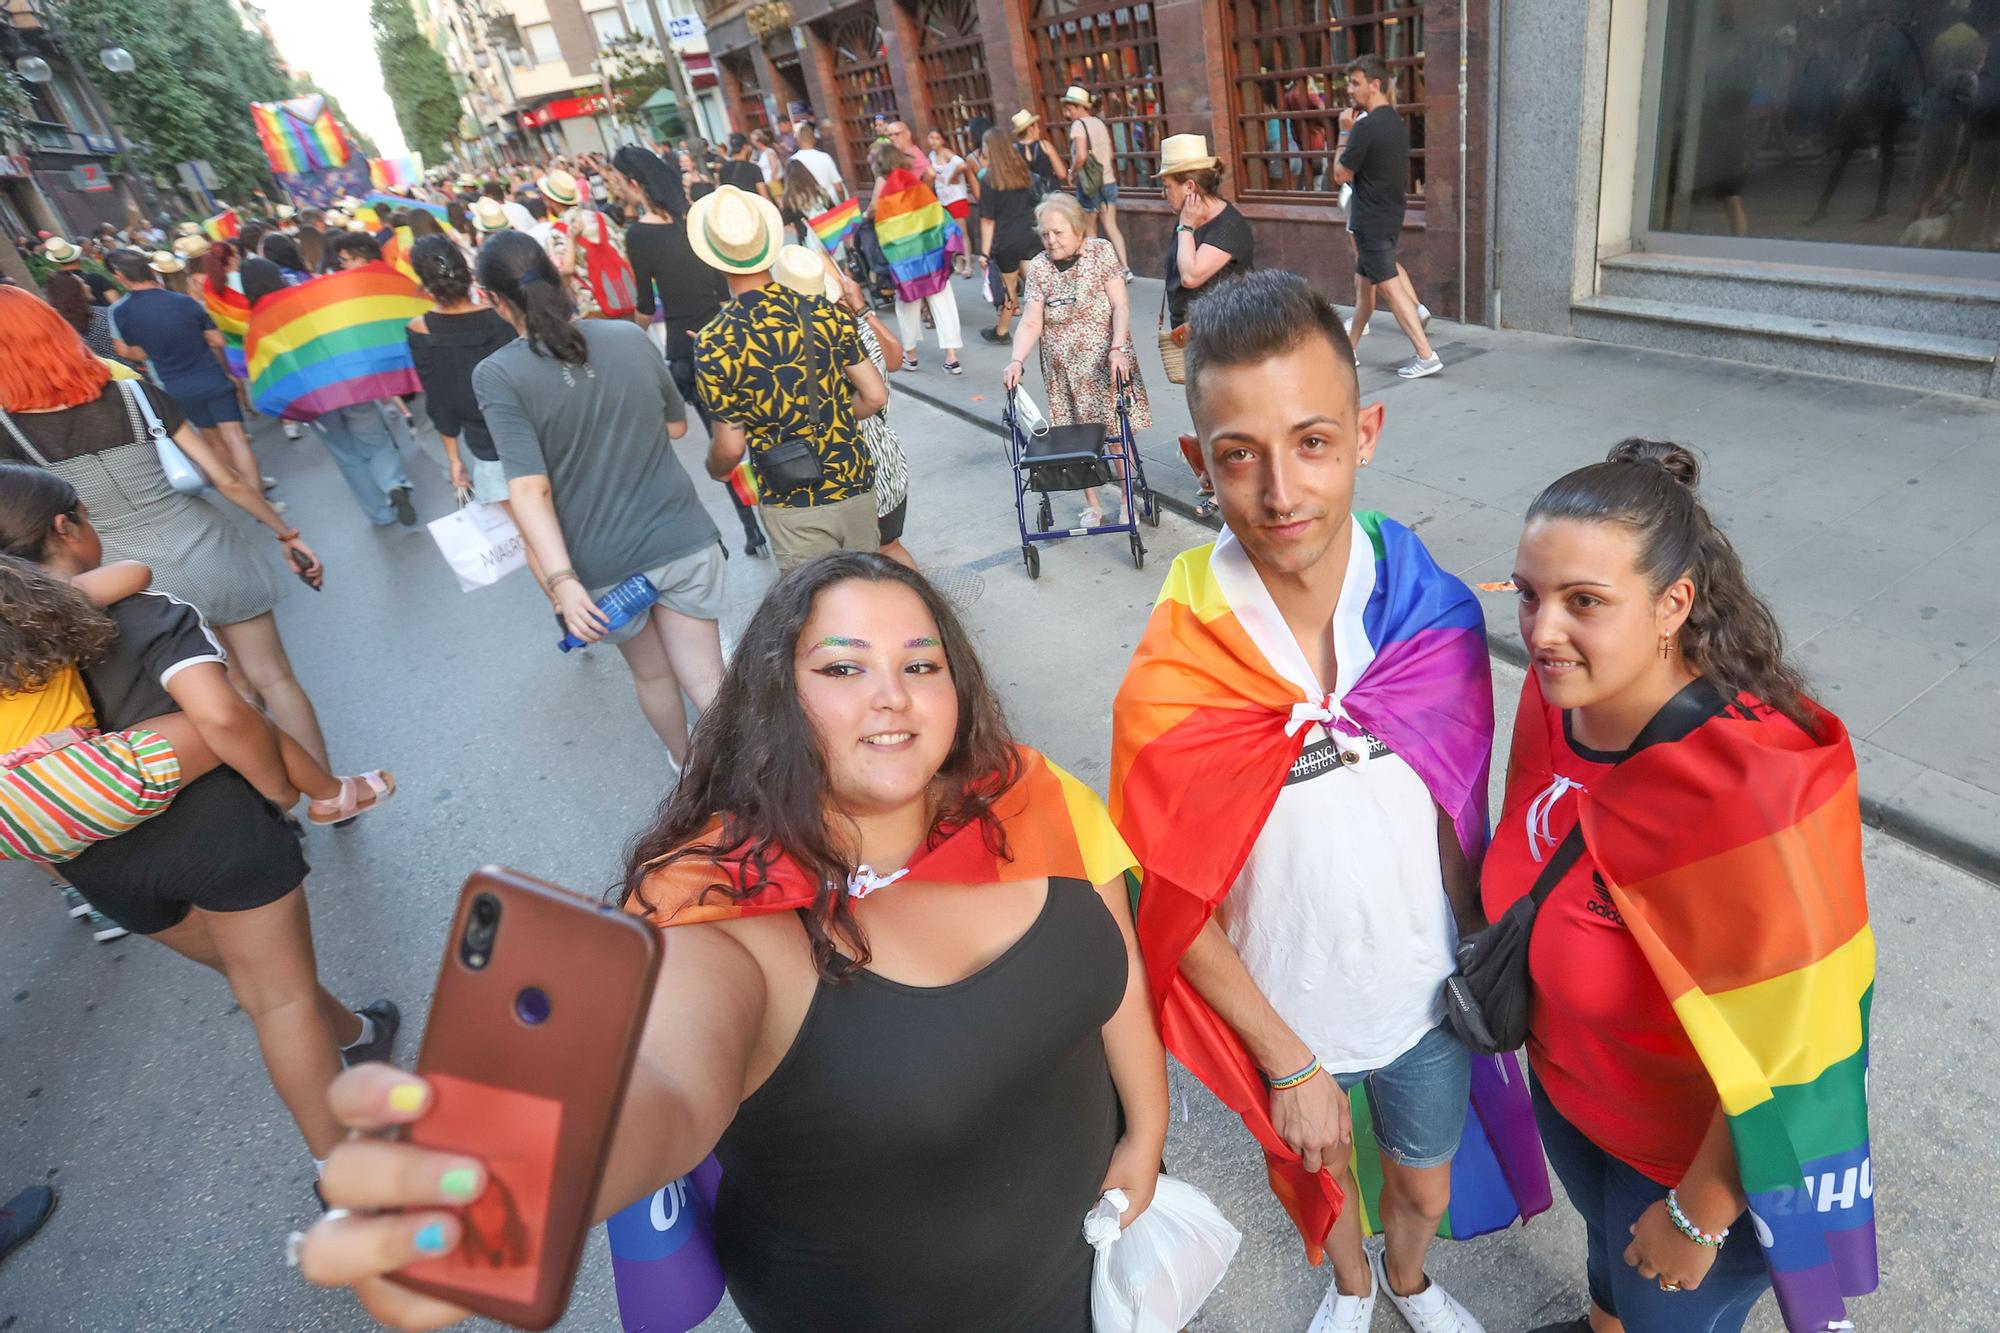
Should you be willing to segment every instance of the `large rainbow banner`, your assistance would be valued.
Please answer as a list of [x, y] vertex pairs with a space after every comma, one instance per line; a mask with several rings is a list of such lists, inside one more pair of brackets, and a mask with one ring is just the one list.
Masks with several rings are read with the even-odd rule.
[[950, 281], [952, 257], [964, 249], [964, 235], [943, 208], [933, 191], [909, 168], [899, 168], [877, 183], [874, 207], [877, 239], [891, 268], [899, 301], [914, 302], [940, 292]]
[[383, 261], [315, 278], [263, 298], [249, 313], [247, 355], [251, 398], [261, 412], [293, 420], [311, 420], [333, 409], [421, 390], [407, 341], [407, 321], [434, 308], [415, 283]]
[[[1231, 890], [1310, 735], [1309, 720], [1345, 736], [1373, 735], [1407, 763], [1454, 824], [1468, 865], [1479, 865], [1486, 842], [1485, 798], [1493, 732], [1491, 684], [1481, 610], [1466, 585], [1439, 567], [1411, 529], [1378, 513], [1356, 514], [1352, 540], [1371, 545], [1375, 580], [1361, 619], [1368, 652], [1353, 685], [1338, 701], [1315, 699], [1277, 668], [1258, 642], [1291, 635], [1234, 537], [1180, 554], [1170, 571], [1114, 703], [1110, 810], [1142, 867], [1135, 922], [1164, 1041], [1176, 1057], [1240, 1117], [1266, 1154], [1268, 1183], [1293, 1220], [1314, 1264], [1346, 1200], [1327, 1172], [1309, 1172], [1276, 1130], [1261, 1075], [1239, 1037], [1180, 972], [1180, 959]], [[1451, 1203], [1440, 1232], [1460, 1240], [1504, 1227], [1550, 1207], [1552, 1195], [1523, 1075], [1516, 1056], [1472, 1060], [1471, 1106], [1452, 1166]], [[1354, 1100], [1355, 1169], [1367, 1221], [1380, 1183], [1364, 1086]]]
[[254, 102], [249, 105], [255, 129], [274, 173], [297, 174], [346, 166], [353, 154], [352, 147], [322, 97], [315, 94], [278, 102]]
[[383, 191], [373, 191], [366, 196], [365, 203], [370, 206], [384, 219], [395, 210], [421, 211], [429, 214], [442, 225], [448, 222], [447, 206]]

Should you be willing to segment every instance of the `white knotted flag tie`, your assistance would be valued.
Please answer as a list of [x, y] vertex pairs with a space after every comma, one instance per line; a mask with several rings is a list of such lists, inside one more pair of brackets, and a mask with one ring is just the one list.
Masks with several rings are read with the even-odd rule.
[[847, 890], [851, 897], [862, 899], [874, 891], [887, 887], [910, 873], [907, 867], [886, 876], [879, 876], [870, 866], [863, 864], [855, 869], [849, 876]]
[[1310, 725], [1339, 723], [1342, 733], [1352, 736], [1361, 734], [1362, 729], [1346, 716], [1330, 694], [1320, 701], [1307, 700], [1293, 705], [1285, 730], [1287, 738], [1295, 737], [1302, 729]]
[[1549, 785], [1531, 802], [1526, 815], [1526, 830], [1529, 849], [1532, 857], [1538, 863], [1545, 860], [1544, 846], [1552, 849], [1556, 841], [1549, 830], [1549, 820], [1555, 806], [1567, 792], [1585, 790], [1584, 786], [1558, 773]]

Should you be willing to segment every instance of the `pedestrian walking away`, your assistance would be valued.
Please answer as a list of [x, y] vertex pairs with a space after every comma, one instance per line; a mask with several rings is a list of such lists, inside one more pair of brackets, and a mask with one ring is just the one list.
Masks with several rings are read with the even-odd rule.
[[1095, 98], [1084, 88], [1072, 84], [1063, 95], [1062, 111], [1069, 124], [1069, 156], [1070, 178], [1085, 217], [1084, 236], [1089, 236], [1101, 222], [1105, 238], [1111, 243], [1121, 271], [1128, 280], [1132, 278], [1124, 238], [1117, 224], [1116, 205], [1119, 193], [1111, 135], [1108, 125], [1095, 111]]
[[[615, 642], [631, 672], [642, 711], [677, 764], [687, 755], [689, 724], [684, 695], [698, 713], [708, 711], [723, 672], [717, 620], [723, 605], [726, 552], [670, 442], [686, 432], [685, 405], [659, 352], [643, 331], [626, 320], [579, 320], [552, 262], [532, 238], [501, 232], [480, 249], [477, 279], [521, 337], [483, 360], [473, 371], [474, 393], [507, 475], [513, 516], [546, 573], [543, 587], [570, 634], [587, 643]], [[613, 631], [597, 600], [635, 575], [644, 575], [659, 596], [650, 610]]]
[[810, 122], [801, 122], [795, 131], [799, 146], [792, 156], [791, 161], [804, 163], [819, 183], [821, 189], [829, 200], [837, 202], [848, 198], [848, 192], [834, 159], [818, 146], [817, 131]]
[[[1633, 439], [1547, 487], [1530, 506], [1514, 564], [1521, 634], [1530, 659], [1516, 720], [1505, 808], [1481, 875], [1485, 910], [1495, 921], [1531, 909], [1526, 1040], [1536, 1111], [1551, 1161], [1584, 1225], [1590, 1325], [1644, 1333], [1736, 1333], [1761, 1295], [1772, 1288], [1788, 1328], [1849, 1328], [1845, 1301], [1878, 1285], [1865, 1071], [1876, 955], [1864, 887], [1854, 751], [1841, 721], [1810, 698], [1786, 653], [1775, 616], [1750, 586], [1740, 557], [1697, 496], [1699, 459], [1679, 444]], [[1718, 894], [1714, 866], [1742, 867]], [[1858, 1173], [1862, 1188], [1835, 1188], [1844, 1171]], [[1810, 843], [1807, 857], [1779, 851]]]
[[1444, 367], [1425, 335], [1428, 311], [1421, 309], [1413, 286], [1395, 259], [1404, 216], [1410, 143], [1408, 128], [1394, 107], [1387, 68], [1378, 55], [1359, 56], [1347, 66], [1348, 91], [1353, 103], [1341, 116], [1335, 180], [1352, 187], [1350, 226], [1355, 243], [1357, 302], [1349, 341], [1358, 340], [1378, 304], [1387, 305], [1417, 354], [1397, 371], [1404, 380], [1436, 375]]
[[935, 174], [934, 186], [939, 201], [958, 227], [965, 243], [963, 253], [956, 257], [954, 267], [957, 276], [968, 276], [970, 269], [970, 256], [974, 246], [968, 228], [972, 207], [977, 197], [979, 184], [972, 167], [952, 149], [942, 130], [933, 128], [927, 135], [927, 159]]
[[[1312, 1260], [1329, 1253], [1334, 1275], [1311, 1325], [1315, 1333], [1365, 1333], [1383, 1294], [1417, 1333], [1480, 1333], [1480, 1321], [1426, 1273], [1426, 1256], [1448, 1212], [1456, 1239], [1503, 1227], [1550, 1204], [1530, 1107], [1514, 1057], [1475, 1063], [1445, 1020], [1444, 989], [1459, 937], [1482, 926], [1473, 871], [1484, 849], [1486, 776], [1492, 737], [1491, 681], [1480, 612], [1471, 590], [1439, 567], [1410, 529], [1378, 513], [1350, 513], [1357, 474], [1377, 453], [1385, 410], [1360, 404], [1346, 336], [1335, 310], [1294, 273], [1253, 272], [1203, 296], [1192, 309], [1188, 394], [1198, 438], [1182, 447], [1221, 502], [1224, 536], [1178, 557], [1115, 701], [1111, 809], [1145, 870], [1136, 920], [1165, 1032], [1211, 1034], [1172, 1045], [1177, 1058], [1245, 1117]], [[1385, 1234], [1382, 1251], [1363, 1249], [1363, 1210]], [[1365, 1096], [1367, 1117], [1350, 1110], [1350, 1095]]]
[[[954, 227], [926, 180], [913, 168], [911, 155], [892, 142], [877, 143], [870, 153], [870, 164], [878, 185], [867, 210], [894, 278], [898, 327], [905, 354], [905, 369], [916, 369], [923, 328], [919, 313], [927, 306], [933, 319], [946, 373], [956, 375], [963, 373], [958, 355], [963, 345], [958, 307], [950, 281], [953, 259], [965, 244], [962, 232]], [[926, 160], [922, 171], [933, 175]]]
[[880, 410], [888, 402], [887, 384], [863, 351], [851, 317], [821, 298], [802, 295], [775, 281], [772, 270], [783, 244], [783, 220], [770, 202], [726, 186], [690, 206], [688, 235], [697, 258], [724, 274], [733, 298], [696, 336], [697, 390], [712, 415], [707, 471], [722, 481], [747, 457], [757, 474], [763, 519], [781, 574], [817, 555], [838, 550], [877, 551], [880, 541], [873, 461], [856, 421]]
[[[628, 858], [624, 906], [667, 931], [677, 965], [662, 972], [595, 1213], [616, 1211], [715, 1154], [723, 1168], [714, 1214], [715, 1249], [737, 1313], [757, 1333], [823, 1326], [832, 1307], [842, 1325], [894, 1333], [955, 1329], [1089, 1333], [1093, 1255], [1078, 1222], [1108, 1188], [1126, 1192], [1128, 1227], [1153, 1201], [1168, 1120], [1164, 1057], [1151, 1019], [1122, 876], [1132, 862], [1093, 794], [1030, 748], [1015, 746], [966, 633], [942, 595], [918, 575], [879, 555], [839, 552], [781, 579], [747, 626], [712, 716], [697, 732], [686, 775]], [[309, 1281], [354, 1286], [373, 1316], [397, 1327], [455, 1319], [461, 1313], [379, 1279], [421, 1253], [411, 1242], [442, 1214], [435, 1181], [472, 1160], [386, 1140], [356, 1140], [328, 1168], [329, 1202], [386, 1211], [323, 1218], [304, 1239], [298, 1261]], [[356, 1125], [411, 1123], [430, 1102], [422, 1081], [386, 1067], [348, 1073], [329, 1094]], [[801, 1125], [821, 1118], [845, 1127], [837, 1136], [801, 1136]], [[936, 1052], [954, 1051], [955, 1079], [938, 1082]], [[443, 1221], [445, 1249], [459, 1236], [457, 1220]]]
[[990, 343], [1005, 344], [1012, 335], [1013, 322], [1020, 313], [1020, 267], [1041, 251], [1042, 244], [1035, 222], [1036, 193], [1028, 168], [1003, 131], [988, 130], [985, 141], [988, 164], [982, 176], [978, 203], [980, 235], [978, 250], [989, 293], [999, 312], [996, 326], [982, 331], [981, 338]]

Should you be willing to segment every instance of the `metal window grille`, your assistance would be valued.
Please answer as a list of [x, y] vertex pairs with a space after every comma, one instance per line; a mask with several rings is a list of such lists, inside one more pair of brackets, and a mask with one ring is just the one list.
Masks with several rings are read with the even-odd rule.
[[1067, 154], [1067, 132], [1060, 101], [1068, 86], [1079, 85], [1097, 98], [1093, 111], [1106, 121], [1112, 139], [1114, 175], [1121, 189], [1156, 192], [1161, 140], [1165, 137], [1166, 93], [1160, 74], [1160, 55], [1153, 4], [1094, 0], [1036, 0], [1032, 34], [1044, 123], [1059, 152]]
[[872, 12], [864, 9], [838, 21], [826, 36], [833, 53], [840, 119], [845, 130], [848, 149], [855, 160], [847, 164], [845, 179], [850, 183], [871, 183], [873, 178], [867, 162], [868, 151], [877, 136], [873, 122], [878, 115], [894, 119], [898, 114], [889, 64], [878, 23]]
[[966, 125], [976, 117], [993, 118], [994, 111], [976, 0], [929, 0], [918, 13], [920, 62], [933, 124], [917, 128], [919, 141], [929, 128], [938, 128], [961, 155], [974, 149]]
[[1424, 51], [1422, 6], [1401, 0], [1231, 0], [1229, 6], [1232, 115], [1236, 126], [1234, 171], [1244, 195], [1321, 194], [1335, 189], [1332, 178], [1339, 114], [1347, 106], [1345, 64], [1363, 54], [1380, 55], [1389, 70], [1392, 101], [1409, 126], [1411, 144], [1408, 189], [1414, 205], [1422, 199], [1424, 172]]
[[722, 57], [737, 82], [739, 93], [737, 122], [745, 134], [756, 128], [769, 128], [768, 114], [754, 59], [746, 56], [730, 55]]

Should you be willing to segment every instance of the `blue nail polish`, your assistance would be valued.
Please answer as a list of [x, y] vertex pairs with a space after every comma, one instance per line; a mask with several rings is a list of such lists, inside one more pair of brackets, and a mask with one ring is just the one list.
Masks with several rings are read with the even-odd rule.
[[440, 1223], [432, 1223], [421, 1228], [414, 1238], [415, 1247], [422, 1253], [431, 1254], [441, 1253], [446, 1247], [446, 1238], [444, 1229]]

